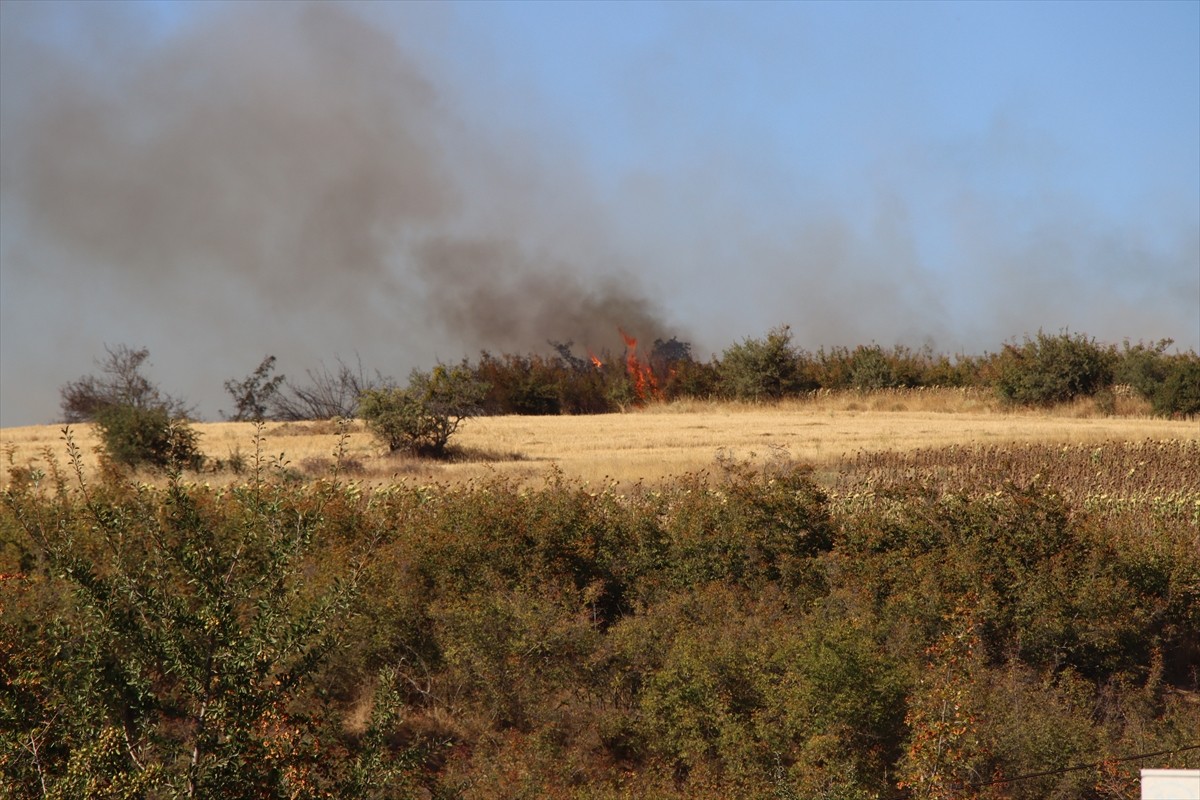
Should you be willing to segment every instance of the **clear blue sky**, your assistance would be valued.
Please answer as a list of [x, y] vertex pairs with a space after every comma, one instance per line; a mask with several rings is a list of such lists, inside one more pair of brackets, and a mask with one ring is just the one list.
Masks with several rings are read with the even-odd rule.
[[150, 347], [156, 379], [215, 417], [226, 378], [247, 374], [267, 351], [293, 376], [341, 354], [392, 375], [479, 352], [543, 349], [546, 338], [614, 348], [617, 324], [689, 339], [702, 357], [782, 323], [791, 324], [801, 346], [902, 343], [978, 353], [1040, 329], [1083, 331], [1104, 340], [1174, 338], [1183, 349], [1200, 349], [1200, 3], [903, 3], [404, 3], [308, 7], [296, 4], [64, 4], [4, 2], [0, 12], [0, 425], [54, 420], [58, 385], [89, 371], [106, 342]]

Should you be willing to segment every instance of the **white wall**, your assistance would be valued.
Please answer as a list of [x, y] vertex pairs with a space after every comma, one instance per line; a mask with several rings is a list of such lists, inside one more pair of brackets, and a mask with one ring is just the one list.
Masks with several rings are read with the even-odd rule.
[[1141, 774], [1141, 800], [1200, 800], [1200, 770], [1158, 769], [1142, 769]]

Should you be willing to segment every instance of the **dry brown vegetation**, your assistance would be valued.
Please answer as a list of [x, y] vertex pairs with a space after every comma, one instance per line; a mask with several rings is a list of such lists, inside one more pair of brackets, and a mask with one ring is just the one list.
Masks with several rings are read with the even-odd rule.
[[[469, 421], [450, 461], [396, 459], [355, 423], [200, 424], [208, 468], [181, 481], [98, 469], [95, 433], [82, 425], [73, 438], [93, 479], [81, 488], [63, 433], [53, 426], [0, 431], [10, 460], [0, 512], [0, 663], [9, 663], [0, 713], [18, 732], [0, 778], [30, 796], [88, 796], [79, 776], [102, 775], [134, 796], [200, 794], [225, 797], [664, 798], [799, 797], [1033, 800], [1064, 796], [1116, 800], [1136, 794], [1139, 753], [1166, 767], [1200, 765], [1200, 425], [1148, 417], [1135, 407], [1107, 417], [1086, 402], [1047, 411], [1005, 411], [979, 392], [929, 391], [817, 394], [776, 405], [677, 403], [606, 416], [488, 417]], [[201, 737], [212, 685], [220, 735]], [[30, 480], [57, 463], [62, 482]], [[317, 480], [338, 464], [341, 479]]]
[[[519, 416], [484, 417], [467, 422], [456, 436], [452, 458], [442, 462], [388, 454], [357, 421], [341, 427], [331, 422], [265, 423], [260, 442], [251, 423], [200, 423], [195, 426], [209, 466], [200, 479], [217, 484], [239, 481], [238, 469], [250, 469], [257, 448], [264, 462], [282, 467], [298, 477], [317, 477], [332, 469], [340, 446], [342, 471], [346, 476], [374, 483], [403, 478], [419, 481], [458, 482], [500, 476], [535, 485], [554, 469], [571, 478], [600, 484], [660, 481], [668, 476], [712, 469], [721, 458], [754, 462], [785, 458], [814, 464], [827, 484], [842, 465], [864, 453], [930, 450], [954, 445], [983, 447], [1032, 442], [1050, 445], [1152, 440], [1200, 441], [1200, 427], [1193, 421], [1150, 418], [1142, 401], [1123, 397], [1115, 415], [1102, 416], [1090, 400], [1048, 410], [1003, 409], [989, 393], [971, 389], [822, 393], [774, 404], [688, 401], [658, 404], [627, 414], [537, 417]], [[45, 463], [48, 454], [65, 459], [61, 425], [0, 429], [0, 444], [17, 465]], [[72, 428], [89, 470], [98, 468], [98, 439], [90, 424]]]

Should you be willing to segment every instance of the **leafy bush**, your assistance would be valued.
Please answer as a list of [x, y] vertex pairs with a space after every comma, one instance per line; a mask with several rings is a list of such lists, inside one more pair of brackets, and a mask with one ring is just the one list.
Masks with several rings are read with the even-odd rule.
[[1146, 399], [1152, 399], [1158, 388], [1164, 381], [1168, 368], [1168, 357], [1165, 350], [1174, 342], [1169, 339], [1164, 339], [1152, 344], [1139, 343], [1133, 346], [1126, 339], [1114, 367], [1114, 382], [1129, 386]]
[[107, 348], [108, 357], [101, 364], [101, 376], [85, 376], [61, 387], [62, 407], [67, 421], [94, 421], [97, 425], [106, 457], [116, 464], [132, 468], [146, 467], [177, 470], [185, 468], [199, 469], [204, 459], [197, 446], [197, 434], [186, 422], [187, 409], [181, 401], [164, 393], [141, 372], [149, 357], [148, 349], [133, 350], [123, 345]]
[[1200, 358], [1193, 353], [1176, 357], [1171, 360], [1161, 385], [1157, 387], [1151, 399], [1154, 413], [1164, 416], [1194, 416], [1200, 413]]
[[198, 448], [198, 435], [185, 420], [171, 418], [164, 408], [141, 408], [130, 405], [109, 405], [98, 413], [96, 420], [106, 456], [115, 463], [134, 469], [144, 466], [163, 470], [200, 469], [205, 458]]
[[[393, 749], [382, 763], [373, 757], [384, 744], [375, 733], [389, 720], [388, 683], [381, 679], [360, 739], [349, 746], [312, 689], [346, 624], [359, 578], [379, 531], [359, 530], [359, 539], [335, 549], [322, 512], [345, 515], [357, 501], [340, 488], [326, 483], [315, 492], [293, 491], [263, 480], [225, 493], [173, 481], [165, 490], [114, 483], [83, 487], [59, 485], [49, 498], [31, 486], [4, 491], [0, 532], [38, 557], [29, 572], [0, 583], [0, 642], [20, 641], [14, 652], [0, 644], [0, 718], [7, 729], [0, 742], [0, 780], [13, 797], [392, 797], [405, 786], [406, 753]], [[71, 447], [73, 466], [81, 476], [78, 448]], [[385, 794], [371, 784], [390, 785]]]
[[794, 589], [803, 589], [812, 577], [805, 571], [812, 557], [832, 548], [833, 533], [825, 496], [812, 480], [810, 469], [783, 461], [760, 471], [747, 464], [725, 459], [723, 481], [710, 489], [700, 477], [680, 482], [678, 491], [669, 495], [672, 513], [664, 525], [669, 543], [665, 573], [672, 586], [683, 587], [713, 581], [752, 586], [777, 581]]
[[1149, 345], [1141, 342], [1132, 346], [1126, 341], [1116, 363], [1115, 372], [1116, 382], [1128, 385], [1144, 398], [1150, 401], [1153, 413], [1162, 416], [1188, 416], [1200, 414], [1200, 358], [1193, 352], [1170, 355], [1165, 351], [1174, 342], [1168, 338]]
[[567, 373], [573, 370], [560, 360], [534, 355], [525, 356], [509, 355], [498, 357], [484, 351], [474, 371], [476, 378], [490, 387], [481, 401], [482, 410], [489, 414], [549, 415], [563, 413], [564, 385], [569, 379]]
[[1112, 384], [1115, 354], [1112, 348], [1105, 348], [1082, 334], [1071, 335], [1065, 332], [1052, 336], [1039, 331], [1035, 339], [1026, 338], [1021, 346], [1007, 344], [999, 368], [997, 389], [1002, 399], [1015, 404], [1045, 406], [1069, 401], [1081, 396], [1090, 396]]
[[429, 373], [413, 370], [407, 389], [395, 387], [369, 390], [362, 395], [359, 404], [359, 414], [373, 433], [392, 451], [405, 450], [413, 454], [439, 457], [444, 455], [449, 440], [464, 420], [481, 413], [479, 405], [488, 387], [476, 379], [468, 366], [451, 367], [439, 366]]
[[861, 392], [895, 387], [900, 383], [889, 359], [880, 346], [873, 345], [869, 347], [860, 346], [855, 349], [851, 362], [851, 373], [850, 380], [853, 387]]
[[215, 490], [173, 481], [165, 490], [113, 481], [73, 491], [55, 465], [10, 467], [0, 516], [0, 783], [15, 797], [530, 797], [565, 798], [893, 797], [1123, 798], [1137, 785], [1135, 753], [1162, 752], [1174, 767], [1195, 767], [1200, 619], [1193, 442], [1074, 448], [1029, 445], [859, 456], [826, 495], [809, 471], [778, 457], [760, 468], [722, 457], [713, 472], [631, 487], [595, 486], [551, 473], [541, 487], [497, 477], [466, 485], [292, 483], [248, 457], [248, 484]]
[[724, 394], [734, 398], [754, 401], [780, 398], [788, 394], [812, 387], [801, 384], [798, 366], [798, 352], [791, 343], [792, 337], [790, 327], [785, 325], [772, 329], [764, 339], [748, 339], [725, 350], [720, 360], [719, 371], [721, 389]]

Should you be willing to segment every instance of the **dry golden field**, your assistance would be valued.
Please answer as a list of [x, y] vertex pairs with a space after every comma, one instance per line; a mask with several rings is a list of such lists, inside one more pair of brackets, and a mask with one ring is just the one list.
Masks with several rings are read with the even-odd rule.
[[[399, 478], [425, 482], [458, 482], [498, 475], [533, 485], [557, 469], [567, 477], [598, 484], [654, 482], [670, 475], [713, 469], [720, 458], [759, 461], [784, 457], [813, 464], [827, 484], [840, 466], [873, 452], [905, 452], [953, 445], [1084, 444], [1154, 440], [1200, 441], [1200, 425], [1196, 421], [1153, 419], [1138, 401], [1120, 398], [1115, 415], [1101, 415], [1090, 401], [1046, 411], [1004, 410], [986, 393], [957, 390], [917, 390], [821, 395], [774, 405], [691, 402], [656, 405], [624, 414], [541, 417], [490, 417], [467, 420], [453, 440], [456, 456], [444, 463], [386, 454], [359, 422], [348, 423], [343, 441], [334, 422], [265, 423], [259, 445], [254, 424], [245, 423], [196, 423], [210, 468], [200, 479], [217, 484], [242, 480], [230, 466], [241, 462], [243, 476], [253, 465], [256, 449], [264, 464], [280, 464], [295, 476], [316, 477], [329, 471], [341, 441], [344, 475], [375, 484]], [[65, 464], [67, 451], [60, 425], [0, 429], [0, 445], [13, 464], [45, 467], [48, 457]], [[88, 424], [71, 429], [87, 470], [97, 469], [96, 436]]]

